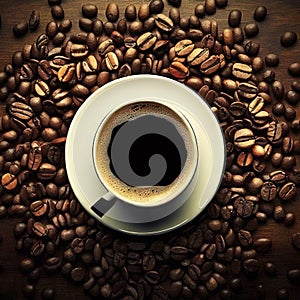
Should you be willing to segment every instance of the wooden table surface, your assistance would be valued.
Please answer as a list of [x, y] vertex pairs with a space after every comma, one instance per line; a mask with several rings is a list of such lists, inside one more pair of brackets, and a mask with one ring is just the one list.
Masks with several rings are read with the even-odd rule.
[[[265, 5], [268, 9], [268, 16], [264, 22], [259, 23], [260, 34], [254, 39], [261, 43], [260, 55], [264, 56], [268, 53], [277, 53], [280, 58], [280, 65], [275, 68], [276, 78], [282, 81], [288, 90], [293, 79], [287, 72], [287, 68], [292, 62], [300, 61], [300, 40], [293, 46], [288, 48], [283, 48], [280, 44], [280, 35], [287, 30], [296, 31], [300, 39], [300, 0], [275, 0], [247, 1], [243, 0], [237, 1], [229, 0], [228, 6], [224, 9], [218, 9], [216, 14], [208, 18], [217, 20], [221, 28], [228, 27], [227, 18], [230, 9], [239, 9], [243, 12], [242, 25], [253, 20], [253, 11], [257, 5]], [[292, 233], [300, 230], [300, 189], [296, 199], [285, 205], [285, 210], [294, 212], [296, 219], [296, 223], [290, 227], [275, 223], [273, 220], [269, 220], [266, 225], [261, 225], [256, 233], [257, 237], [262, 236], [272, 238], [273, 244], [272, 251], [264, 255], [260, 255], [263, 261], [271, 260], [277, 264], [278, 275], [273, 278], [267, 276], [262, 272], [256, 279], [244, 281], [244, 291], [238, 299], [254, 299], [255, 288], [260, 281], [265, 285], [267, 293], [267, 299], [275, 299], [276, 288], [289, 287], [290, 299], [300, 299], [300, 288], [290, 284], [287, 280], [286, 275], [287, 270], [293, 267], [300, 267], [300, 251], [295, 249], [292, 245], [291, 238]], [[20, 50], [25, 43], [32, 43], [38, 35], [45, 31], [45, 26], [51, 19], [50, 9], [46, 0], [0, 0], [0, 13], [2, 20], [2, 26], [0, 30], [0, 71], [6, 64], [11, 62], [11, 56], [14, 50]], [[13, 229], [18, 219], [14, 218], [5, 218], [0, 220], [0, 236], [4, 239], [0, 243], [0, 259], [3, 265], [3, 270], [0, 274], [0, 299], [22, 299], [22, 288], [27, 279], [19, 271], [18, 265], [22, 255], [15, 253], [15, 240], [13, 234]], [[56, 288], [57, 299], [88, 299], [81, 287], [70, 282], [61, 275], [54, 275], [50, 277], [43, 274], [37, 285], [38, 290], [52, 286]], [[23, 37], [18, 39], [14, 38], [12, 28], [15, 23], [27, 19], [33, 9], [38, 10], [41, 15], [41, 24], [35, 33], [29, 32]], [[78, 32], [78, 19], [81, 15], [81, 5], [88, 1], [78, 0], [65, 0], [61, 2], [65, 12], [65, 16], [73, 21], [72, 32]], [[188, 16], [192, 14], [196, 4], [204, 1], [188, 0], [182, 0], [181, 11], [181, 16]], [[104, 20], [104, 11], [108, 1], [99, 0], [95, 1], [91, 0], [87, 2], [97, 5], [99, 9], [98, 16]], [[137, 5], [148, 1], [124, 0], [116, 0], [120, 7], [121, 16], [123, 16], [125, 6], [130, 3]], [[300, 105], [296, 106], [298, 119], [300, 116]], [[165, 0], [165, 13], [169, 8]], [[298, 155], [298, 166], [300, 160]]]

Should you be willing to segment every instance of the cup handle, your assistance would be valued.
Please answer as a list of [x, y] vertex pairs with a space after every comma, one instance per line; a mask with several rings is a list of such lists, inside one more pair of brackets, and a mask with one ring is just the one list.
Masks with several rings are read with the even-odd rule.
[[95, 202], [93, 206], [91, 206], [91, 209], [101, 218], [113, 207], [118, 200], [111, 192], [108, 192], [104, 195], [101, 198]]

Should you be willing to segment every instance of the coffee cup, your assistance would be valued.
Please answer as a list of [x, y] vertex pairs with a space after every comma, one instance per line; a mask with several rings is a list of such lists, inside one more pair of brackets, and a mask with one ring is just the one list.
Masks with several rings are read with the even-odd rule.
[[183, 204], [194, 189], [197, 176], [197, 167], [199, 158], [198, 143], [192, 125], [184, 113], [183, 109], [173, 103], [157, 99], [147, 99], [143, 100], [133, 100], [116, 107], [101, 120], [93, 141], [93, 164], [100, 182], [107, 191], [95, 204], [92, 209], [103, 215], [118, 201], [122, 201], [127, 204], [145, 208], [162, 207], [175, 199]]

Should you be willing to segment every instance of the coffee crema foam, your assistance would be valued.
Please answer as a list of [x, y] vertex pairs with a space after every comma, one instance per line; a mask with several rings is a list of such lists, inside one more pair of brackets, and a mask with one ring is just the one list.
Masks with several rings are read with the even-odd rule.
[[[98, 136], [95, 153], [96, 163], [98, 171], [101, 175], [101, 179], [106, 187], [119, 197], [128, 200], [142, 203], [159, 201], [168, 196], [176, 193], [182, 189], [182, 185], [186, 186], [188, 183], [186, 180], [192, 170], [193, 163], [196, 158], [196, 153], [194, 153], [194, 141], [191, 135], [190, 129], [188, 129], [186, 124], [178, 114], [168, 107], [159, 103], [144, 101], [126, 105], [117, 110], [106, 119], [104, 124], [99, 125], [102, 129]], [[181, 137], [183, 141], [186, 152], [186, 157], [185, 162], [179, 174], [172, 183], [164, 186], [157, 185], [149, 186], [130, 186], [118, 178], [110, 168], [111, 161], [108, 149], [110, 148], [111, 140], [113, 136], [113, 130], [121, 125], [125, 123], [146, 115], [151, 115], [166, 120], [174, 126]]]

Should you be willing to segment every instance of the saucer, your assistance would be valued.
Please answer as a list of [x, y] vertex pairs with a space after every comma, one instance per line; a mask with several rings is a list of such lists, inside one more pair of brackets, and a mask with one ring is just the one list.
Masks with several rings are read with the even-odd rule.
[[[198, 95], [183, 84], [171, 79], [154, 75], [135, 75], [115, 80], [105, 85], [92, 94], [82, 105], [77, 112], [70, 126], [66, 143], [66, 167], [69, 181], [76, 196], [84, 208], [95, 218], [108, 227], [127, 233], [139, 235], [150, 235], [168, 232], [185, 224], [194, 218], [203, 210], [213, 197], [219, 186], [223, 174], [225, 162], [225, 145], [223, 135], [218, 122], [207, 103]], [[165, 206], [145, 208], [118, 201], [103, 215], [92, 207], [107, 191], [99, 180], [94, 167], [92, 152], [94, 137], [101, 122], [109, 112], [117, 106], [126, 103], [155, 99], [166, 102], [179, 108], [191, 123], [198, 141], [199, 160], [194, 183], [195, 187], [184, 203], [176, 203], [172, 201]]]

